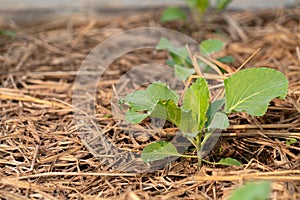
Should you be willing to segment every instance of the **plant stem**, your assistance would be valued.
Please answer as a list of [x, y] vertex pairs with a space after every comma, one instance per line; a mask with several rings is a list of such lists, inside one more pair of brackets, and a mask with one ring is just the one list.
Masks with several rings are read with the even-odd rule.
[[197, 152], [198, 164], [198, 169], [200, 170], [202, 163], [202, 157], [201, 144], [202, 132], [200, 132], [196, 137], [197, 146], [196, 147]]
[[180, 154], [180, 157], [187, 158], [198, 158], [198, 156], [188, 155]]
[[203, 141], [201, 142], [201, 146], [203, 146], [207, 140], [208, 140], [211, 135], [212, 135], [213, 131], [210, 132], [206, 134], [205, 135]]

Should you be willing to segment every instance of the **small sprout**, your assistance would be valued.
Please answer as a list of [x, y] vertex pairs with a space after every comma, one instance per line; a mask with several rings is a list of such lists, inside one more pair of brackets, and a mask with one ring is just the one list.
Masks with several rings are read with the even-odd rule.
[[298, 140], [294, 138], [290, 138], [292, 139], [287, 139], [286, 142], [287, 146], [288, 144], [289, 146], [298, 142]]

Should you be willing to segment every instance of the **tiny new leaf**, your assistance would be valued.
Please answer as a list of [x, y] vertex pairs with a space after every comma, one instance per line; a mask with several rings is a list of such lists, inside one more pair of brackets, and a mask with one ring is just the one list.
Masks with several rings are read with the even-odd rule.
[[284, 99], [287, 93], [288, 89], [288, 82], [285, 76], [280, 72], [276, 70], [269, 68], [252, 68], [248, 69], [242, 70], [234, 74], [229, 78], [224, 80], [226, 97], [225, 109], [226, 113], [230, 113], [234, 111], [240, 112], [244, 111], [253, 116], [261, 116], [265, 114], [267, 110], [269, 101], [277, 97]]
[[163, 141], [159, 141], [150, 144], [145, 147], [142, 152], [141, 157], [144, 162], [150, 162], [163, 159], [170, 156], [181, 156], [181, 154], [179, 154], [175, 146], [169, 142]]
[[239, 199], [248, 200], [264, 200], [268, 199], [271, 191], [271, 182], [267, 181], [264, 181], [260, 182], [256, 182], [258, 183], [252, 182], [248, 182], [243, 186], [233, 191], [232, 195], [230, 198], [230, 200], [241, 200]]

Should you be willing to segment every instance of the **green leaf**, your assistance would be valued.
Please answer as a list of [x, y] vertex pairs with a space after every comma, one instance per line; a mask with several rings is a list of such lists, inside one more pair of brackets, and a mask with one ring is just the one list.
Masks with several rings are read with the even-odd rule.
[[228, 158], [224, 158], [219, 161], [220, 162], [218, 162], [214, 164], [219, 165], [234, 166], [239, 166], [243, 165], [237, 160], [229, 157]]
[[160, 100], [154, 108], [153, 110], [148, 112], [149, 116], [156, 117], [156, 118], [165, 119], [176, 125], [178, 127], [180, 126], [181, 120], [181, 110], [173, 100], [169, 99], [171, 100]]
[[161, 16], [160, 20], [162, 21], [160, 22], [165, 22], [179, 20], [184, 20], [186, 19], [186, 15], [184, 11], [181, 9], [177, 7], [170, 7], [166, 9], [165, 9]]
[[297, 139], [293, 138], [289, 139], [287, 139], [286, 142], [287, 145], [291, 145], [297, 143], [298, 142]]
[[269, 199], [270, 194], [271, 190], [271, 182], [267, 181], [264, 181], [256, 183], [254, 182], [248, 182], [243, 186], [233, 191], [232, 195], [230, 198], [230, 200], [242, 200], [240, 199], [247, 200], [264, 200]]
[[187, 111], [183, 110], [182, 111], [181, 116], [181, 120], [179, 128], [186, 136], [190, 137], [194, 137], [200, 132], [197, 119], [193, 116], [195, 115], [192, 111], [192, 110]]
[[179, 80], [184, 80], [188, 79], [191, 75], [195, 73], [195, 69], [194, 68], [190, 68], [184, 67], [177, 65], [174, 66], [175, 74], [176, 78], [181, 79]]
[[207, 121], [205, 125], [207, 128], [210, 125], [212, 120], [217, 112], [221, 109], [225, 102], [225, 99], [219, 99], [221, 100], [217, 100], [211, 103], [208, 110], [206, 114], [207, 118]]
[[138, 90], [133, 93], [126, 96], [121, 102], [129, 105], [130, 107], [125, 116], [126, 121], [130, 123], [135, 124], [139, 123], [149, 116], [159, 117], [168, 120], [178, 126], [179, 126], [181, 117], [181, 110], [177, 107], [178, 101], [178, 95], [167, 87], [166, 84], [155, 82], [150, 85], [146, 90]]
[[209, 39], [202, 41], [200, 45], [200, 51], [203, 56], [207, 56], [208, 55], [219, 51], [223, 49], [224, 44], [221, 40], [215, 39]]
[[231, 63], [235, 62], [235, 58], [232, 56], [226, 56], [222, 57], [217, 59], [217, 60], [223, 63]]
[[223, 10], [230, 4], [232, 0], [217, 0], [216, 3], [216, 7], [219, 11]]
[[150, 162], [163, 159], [164, 158], [171, 156], [181, 156], [181, 154], [179, 154], [175, 146], [169, 142], [163, 141], [157, 141], [159, 142], [155, 142], [148, 145], [143, 149], [141, 157], [144, 162]]
[[171, 99], [172, 100], [177, 104], [179, 96], [173, 91], [168, 88], [166, 84], [158, 82], [156, 82], [149, 85], [149, 87], [145, 90], [138, 90], [133, 93], [126, 96], [122, 101], [130, 106], [132, 110], [137, 111], [146, 111], [151, 110], [155, 107], [159, 100], [167, 100]]
[[180, 48], [176, 48], [173, 52], [170, 52], [170, 54], [173, 59], [175, 64], [182, 66], [188, 67], [192, 67], [191, 60], [190, 60], [188, 51], [186, 47], [178, 47]]
[[16, 36], [16, 32], [9, 30], [0, 30], [0, 35], [3, 35], [11, 37], [15, 37]]
[[149, 116], [149, 114], [139, 113], [131, 109], [129, 109], [126, 113], [125, 117], [126, 121], [133, 124], [137, 124], [144, 120], [145, 118]]
[[169, 52], [173, 60], [167, 61], [170, 66], [174, 66], [177, 65], [187, 67], [192, 67], [191, 60], [190, 60], [188, 51], [186, 47], [185, 46], [181, 47], [177, 47], [172, 44], [169, 40], [164, 37], [162, 37], [156, 47], [157, 50], [165, 50]]
[[167, 39], [168, 38], [162, 37], [159, 42], [156, 46], [155, 48], [158, 50], [166, 50], [170, 52], [175, 51], [176, 47]]
[[225, 86], [226, 98], [225, 110], [228, 114], [234, 111], [240, 112], [244, 111], [251, 115], [256, 116], [261, 116], [265, 114], [267, 110], [269, 101], [277, 97], [284, 99], [287, 93], [288, 89], [288, 82], [285, 76], [280, 72], [276, 70], [268, 68], [250, 68], [238, 72], [234, 74], [229, 78], [224, 81]]
[[226, 114], [221, 112], [217, 112], [217, 114], [216, 112], [208, 127], [208, 129], [220, 129], [224, 130], [228, 128], [229, 124], [229, 122], [228, 118]]
[[191, 10], [195, 10], [200, 13], [203, 14], [207, 9], [209, 5], [209, 0], [186, 0], [186, 1], [188, 4]]
[[197, 123], [193, 126], [196, 126], [198, 130], [202, 129], [206, 120], [206, 113], [209, 107], [209, 91], [207, 83], [204, 78], [198, 78], [195, 83], [192, 84], [187, 90], [184, 95], [182, 109], [186, 111], [192, 111], [192, 115], [191, 117], [196, 120]]

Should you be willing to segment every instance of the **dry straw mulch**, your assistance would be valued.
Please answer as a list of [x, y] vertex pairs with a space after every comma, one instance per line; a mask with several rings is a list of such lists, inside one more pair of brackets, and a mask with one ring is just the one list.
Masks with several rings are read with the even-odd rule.
[[[232, 190], [249, 180], [273, 180], [271, 199], [300, 199], [300, 66], [300, 9], [284, 9], [280, 10], [246, 11], [225, 13], [215, 21], [208, 22], [200, 31], [189, 25], [167, 24], [167, 26], [191, 35], [198, 40], [217, 36], [228, 43], [222, 54], [234, 56], [236, 60], [232, 67], [238, 68], [250, 55], [260, 48], [259, 53], [247, 63], [245, 67], [259, 67], [263, 66], [277, 69], [283, 72], [289, 79], [289, 93], [286, 100], [273, 100], [266, 115], [259, 118], [250, 117], [244, 114], [235, 114], [230, 116], [231, 124], [230, 128], [222, 133], [220, 141], [214, 150], [206, 159], [212, 161], [216, 161], [223, 157], [234, 157], [244, 164], [240, 167], [221, 167], [204, 164], [201, 171], [197, 171], [196, 161], [192, 159], [181, 159], [154, 173], [137, 174], [111, 171], [107, 165], [102, 164], [85, 146], [78, 136], [78, 132], [73, 122], [72, 107], [72, 88], [77, 71], [85, 57], [96, 45], [113, 34], [132, 28], [146, 26], [160, 26], [157, 13], [153, 13], [115, 19], [110, 21], [92, 20], [66, 19], [18, 29], [16, 38], [0, 37], [0, 155], [0, 198], [5, 199], [101, 199], [105, 198], [120, 199], [227, 199]], [[97, 97], [97, 119], [102, 127], [108, 130], [106, 134], [123, 147], [140, 151], [147, 141], [142, 139], [134, 140], [114, 126], [113, 118], [107, 118], [110, 114], [110, 99], [112, 95], [112, 84], [116, 83], [121, 75], [133, 66], [154, 61], [163, 64], [168, 54], [163, 52], [159, 53], [152, 49], [128, 54], [115, 61], [106, 75], [106, 80], [99, 84], [99, 91]], [[289, 145], [285, 142], [294, 137], [298, 142]], [[160, 138], [154, 134], [154, 138]]]

